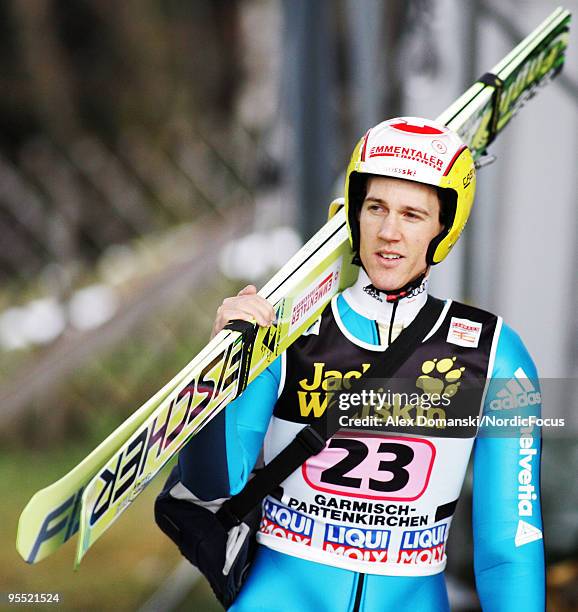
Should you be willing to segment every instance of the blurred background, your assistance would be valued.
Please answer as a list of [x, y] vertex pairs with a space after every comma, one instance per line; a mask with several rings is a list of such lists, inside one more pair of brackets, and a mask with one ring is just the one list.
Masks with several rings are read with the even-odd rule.
[[[557, 7], [557, 1], [537, 0], [7, 0], [0, 4], [0, 380], [0, 592], [61, 592], [64, 610], [218, 610], [209, 590], [153, 523], [152, 502], [162, 482], [162, 474], [89, 554], [78, 572], [72, 572], [73, 544], [37, 565], [28, 567], [15, 552], [17, 519], [32, 494], [64, 474], [189, 361], [207, 341], [216, 307], [249, 281], [261, 285], [323, 223], [330, 198], [341, 194], [342, 174], [354, 143], [371, 124], [398, 114], [436, 116]], [[460, 244], [432, 275], [434, 294], [465, 300], [499, 313], [522, 335], [544, 378], [577, 382], [578, 374], [578, 207], [578, 49], [575, 23], [564, 72], [521, 112], [491, 149], [499, 161], [479, 172], [476, 208]], [[568, 419], [567, 429], [544, 442], [542, 479], [550, 610], [561, 612], [578, 609], [578, 416], [575, 395], [569, 393], [548, 412]], [[478, 610], [472, 574], [468, 481], [451, 539], [449, 578], [453, 610]], [[578, 13], [578, 0], [565, 0], [566, 8]]]

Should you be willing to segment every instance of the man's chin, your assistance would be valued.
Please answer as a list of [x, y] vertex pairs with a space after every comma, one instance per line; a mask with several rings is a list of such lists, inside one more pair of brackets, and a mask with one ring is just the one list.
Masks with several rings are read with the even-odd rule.
[[373, 285], [378, 290], [386, 292], [391, 291], [396, 291], [400, 289], [406, 285], [410, 280], [398, 279], [386, 279], [380, 278], [378, 274], [377, 277], [373, 278], [369, 275]]
[[428, 270], [423, 271], [418, 274], [406, 274], [386, 275], [382, 272], [373, 274], [368, 272], [368, 275], [374, 287], [380, 291], [389, 292], [394, 292], [399, 290], [418, 278]]

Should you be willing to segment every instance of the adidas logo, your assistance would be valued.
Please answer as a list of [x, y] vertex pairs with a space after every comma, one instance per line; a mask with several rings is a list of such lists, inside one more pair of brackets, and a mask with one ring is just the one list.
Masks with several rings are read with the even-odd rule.
[[515, 539], [515, 546], [517, 547], [522, 546], [531, 542], [539, 540], [543, 538], [543, 535], [541, 530], [527, 522], [519, 519]]
[[514, 373], [514, 375], [496, 395], [496, 398], [490, 402], [490, 409], [495, 411], [502, 410], [508, 410], [535, 405], [541, 403], [541, 395], [532, 384], [521, 366]]

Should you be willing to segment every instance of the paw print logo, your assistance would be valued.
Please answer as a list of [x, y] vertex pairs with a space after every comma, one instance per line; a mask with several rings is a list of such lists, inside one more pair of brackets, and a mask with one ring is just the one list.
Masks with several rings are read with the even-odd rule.
[[416, 386], [424, 391], [424, 393], [430, 395], [435, 394], [450, 397], [454, 396], [458, 391], [460, 384], [460, 379], [466, 367], [456, 367], [456, 357], [449, 358], [426, 360], [422, 365], [422, 373], [416, 381]]

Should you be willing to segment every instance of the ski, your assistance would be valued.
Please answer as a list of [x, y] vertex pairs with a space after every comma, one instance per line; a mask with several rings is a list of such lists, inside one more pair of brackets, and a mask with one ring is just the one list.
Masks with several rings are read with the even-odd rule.
[[[261, 329], [255, 325], [223, 330], [178, 374], [108, 437], [76, 467], [57, 482], [35, 494], [21, 514], [16, 548], [27, 562], [34, 563], [50, 555], [79, 530], [76, 563], [134, 500], [159, 471], [184, 445], [197, 432], [232, 400], [316, 319], [333, 295], [354, 282], [357, 269], [352, 265], [344, 211], [332, 204], [333, 218], [258, 292], [273, 304], [277, 316], [275, 326]], [[562, 68], [568, 42], [569, 12], [558, 8], [509, 54], [461, 96], [437, 119], [458, 133], [470, 147], [475, 159], [481, 158], [490, 144], [528, 99], [557, 75]]]
[[[20, 517], [17, 539], [17, 550], [27, 562], [34, 563], [52, 554], [78, 530], [82, 493], [96, 473], [103, 475], [111, 489], [113, 507], [126, 506], [126, 492], [131, 491], [131, 500], [138, 494], [168, 459], [176, 453], [193, 433], [212, 418], [233, 399], [313, 322], [334, 294], [355, 281], [356, 268], [349, 264], [346, 223], [343, 216], [336, 215], [258, 292], [275, 306], [276, 324], [267, 329], [250, 324], [243, 330], [223, 330], [180, 372], [165, 386], [110, 435], [75, 468], [52, 485], [39, 491], [32, 497]], [[100, 498], [97, 512], [108, 510], [104, 493]], [[114, 461], [118, 471], [108, 472], [109, 460]], [[121, 456], [127, 460], [118, 462]]]
[[436, 119], [455, 131], [470, 148], [475, 160], [486, 152], [487, 147], [524, 105], [530, 99], [543, 87], [549, 83], [562, 69], [569, 37], [570, 12], [559, 7], [489, 72], [484, 75]]

